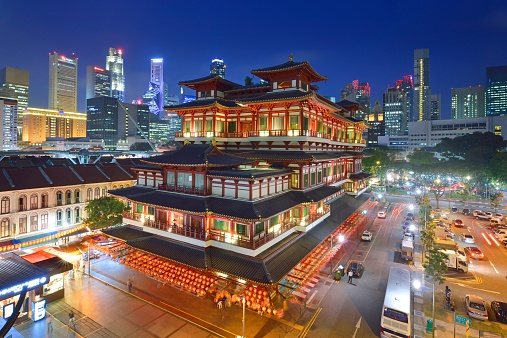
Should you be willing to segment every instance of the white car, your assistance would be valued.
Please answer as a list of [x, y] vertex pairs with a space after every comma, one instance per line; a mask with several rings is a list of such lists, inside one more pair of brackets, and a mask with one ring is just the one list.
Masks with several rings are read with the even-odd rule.
[[383, 211], [379, 211], [377, 214], [378, 219], [379, 218], [384, 219], [386, 218], [386, 212]]
[[461, 241], [464, 243], [474, 244], [475, 243], [474, 238], [472, 235], [463, 233], [460, 236]]
[[365, 230], [362, 235], [361, 240], [364, 241], [371, 241], [372, 239], [372, 233], [367, 230]]
[[470, 317], [481, 320], [486, 320], [488, 319], [488, 315], [485, 304], [483, 298], [478, 296], [472, 295], [466, 295], [465, 300], [465, 302], [467, 313]]

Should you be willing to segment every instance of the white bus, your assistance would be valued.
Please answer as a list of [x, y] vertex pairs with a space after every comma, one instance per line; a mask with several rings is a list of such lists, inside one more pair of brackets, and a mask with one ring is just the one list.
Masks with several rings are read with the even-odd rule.
[[392, 267], [390, 272], [382, 311], [380, 333], [380, 337], [385, 338], [408, 338], [412, 337], [411, 309], [412, 309], [411, 300], [411, 293], [410, 274], [409, 270]]

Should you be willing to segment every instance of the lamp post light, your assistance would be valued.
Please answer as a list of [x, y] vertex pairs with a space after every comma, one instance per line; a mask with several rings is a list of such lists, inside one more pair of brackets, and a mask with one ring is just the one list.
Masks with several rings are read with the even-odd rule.
[[245, 333], [245, 307], [246, 299], [244, 295], [241, 297], [242, 301], [242, 338], [246, 338]]
[[[88, 275], [91, 276], [91, 258], [90, 254], [91, 240], [89, 240], [88, 243], [88, 251], [87, 255], [88, 259]], [[87, 225], [86, 229], [87, 229], [90, 234], [91, 232], [91, 230]], [[84, 269], [83, 272], [84, 274]]]
[[[432, 287], [432, 318], [433, 324], [432, 337], [434, 338], [435, 336], [436, 325], [435, 324], [435, 294], [434, 283], [431, 283]], [[421, 281], [420, 281], [416, 279], [413, 281], [413, 285], [415, 289], [419, 290], [423, 289], [421, 287]]]

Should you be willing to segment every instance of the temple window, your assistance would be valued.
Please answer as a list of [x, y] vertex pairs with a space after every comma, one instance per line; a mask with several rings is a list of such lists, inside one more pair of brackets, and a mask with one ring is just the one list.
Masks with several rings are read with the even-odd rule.
[[269, 226], [270, 228], [274, 226], [279, 224], [280, 222], [279, 223], [280, 216], [278, 215], [274, 217], [269, 220]]
[[210, 90], [208, 91], [204, 91], [198, 92], [198, 98], [205, 98], [212, 97], [212, 91]]
[[217, 121], [217, 126], [215, 127], [217, 127], [216, 131], [219, 132], [225, 132], [225, 122], [223, 121]]
[[204, 174], [195, 174], [195, 188], [198, 189], [203, 189], [204, 187]]
[[174, 186], [175, 182], [175, 173], [173, 172], [167, 172], [167, 185], [170, 186]]
[[247, 236], [247, 225], [238, 223], [236, 225], [236, 233], [243, 236]]
[[305, 173], [303, 176], [303, 187], [308, 187], [309, 185], [309, 177], [308, 173]]
[[272, 123], [273, 123], [272, 129], [275, 130], [283, 130], [285, 129], [284, 122], [284, 118], [282, 117], [273, 117]]
[[214, 220], [213, 223], [213, 229], [223, 231], [228, 231], [228, 222], [223, 220]]
[[299, 129], [299, 117], [297, 116], [290, 116], [290, 129], [295, 130]]
[[308, 84], [304, 82], [301, 81], [301, 89], [306, 90], [304, 91], [308, 91]]
[[260, 222], [255, 224], [255, 234], [258, 234], [264, 231], [264, 222]]
[[262, 131], [266, 131], [268, 129], [267, 120], [267, 116], [262, 116], [259, 118], [259, 122], [260, 130]]
[[206, 122], [206, 130], [204, 131], [209, 132], [213, 131], [213, 120], [211, 119], [207, 119]]
[[282, 81], [277, 83], [276, 89], [283, 89], [290, 88], [294, 87], [292, 85], [292, 81]]
[[235, 133], [236, 131], [236, 122], [228, 122], [228, 128], [227, 132], [231, 133]]

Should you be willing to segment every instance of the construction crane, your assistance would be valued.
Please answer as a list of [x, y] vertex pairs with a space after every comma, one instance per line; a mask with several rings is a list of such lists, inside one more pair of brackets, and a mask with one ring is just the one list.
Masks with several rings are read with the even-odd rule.
[[131, 115], [128, 110], [120, 100], [117, 101], [119, 105], [124, 111], [130, 120], [136, 127], [137, 129], [144, 138], [148, 143], [154, 152], [157, 152], [156, 148], [149, 139], [149, 138], [140, 127], [138, 123], [136, 121]]

